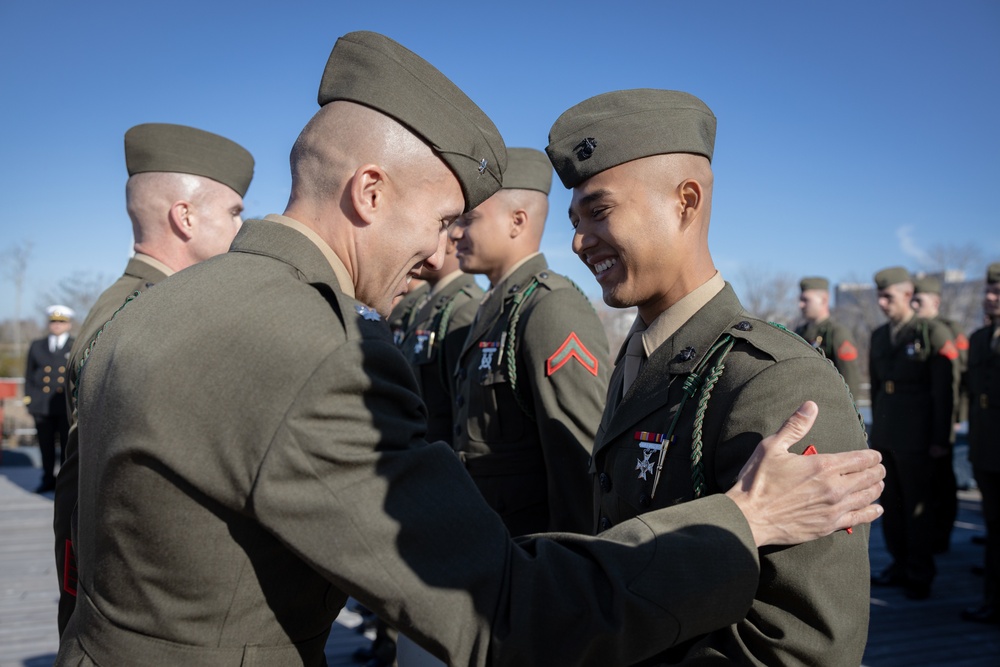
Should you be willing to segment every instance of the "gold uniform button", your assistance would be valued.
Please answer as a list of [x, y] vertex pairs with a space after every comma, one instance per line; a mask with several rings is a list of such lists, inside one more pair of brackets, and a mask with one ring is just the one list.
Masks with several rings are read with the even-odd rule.
[[43, 393], [49, 393], [50, 391], [50, 387], [46, 386], [42, 388]]
[[61, 387], [57, 387], [56, 392], [56, 393], [60, 394], [63, 393], [63, 388]]
[[51, 366], [45, 366], [44, 368], [44, 372], [49, 373], [47, 372], [51, 372], [52, 369]]
[[65, 373], [66, 372], [66, 368], [64, 366], [60, 366], [58, 370], [60, 374], [61, 373]]
[[65, 378], [60, 376], [60, 377], [57, 378], [57, 383], [62, 384], [65, 382]]
[[980, 404], [983, 409], [987, 409], [989, 406], [989, 399], [988, 394], [980, 394]]
[[51, 380], [50, 376], [47, 376], [47, 375], [43, 377], [43, 382], [45, 383], [49, 383]]
[[895, 387], [894, 386], [894, 382], [892, 381], [886, 381], [884, 387], [885, 385], [885, 390], [887, 394], [894, 394]]

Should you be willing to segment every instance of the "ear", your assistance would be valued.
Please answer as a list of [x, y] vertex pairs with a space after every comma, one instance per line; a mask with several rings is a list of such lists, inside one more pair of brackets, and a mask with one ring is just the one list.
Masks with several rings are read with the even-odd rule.
[[686, 227], [699, 218], [704, 204], [704, 192], [701, 183], [694, 179], [687, 179], [678, 185], [680, 217], [682, 227]]
[[360, 220], [365, 224], [372, 224], [380, 214], [382, 214], [387, 204], [387, 181], [386, 174], [380, 166], [373, 164], [364, 164], [357, 169], [351, 179], [349, 187], [351, 202]]
[[511, 212], [510, 238], [515, 238], [527, 229], [528, 215], [524, 209], [518, 208]]
[[177, 236], [185, 241], [189, 241], [193, 237], [195, 224], [194, 221], [194, 208], [190, 201], [182, 200], [178, 200], [172, 204], [168, 212], [168, 219], [171, 227]]

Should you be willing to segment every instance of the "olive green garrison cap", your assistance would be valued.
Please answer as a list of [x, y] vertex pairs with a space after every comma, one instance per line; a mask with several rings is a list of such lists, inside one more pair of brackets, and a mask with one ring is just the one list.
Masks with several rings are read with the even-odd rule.
[[254, 160], [251, 154], [240, 145], [224, 137], [188, 126], [159, 123], [147, 123], [132, 127], [126, 132], [124, 140], [126, 163], [129, 176], [147, 172], [171, 172], [191, 174], [206, 177], [230, 187], [241, 196], [245, 195], [253, 176]]
[[611, 92], [587, 99], [566, 111], [556, 121], [549, 132], [549, 144], [546, 151], [565, 188], [572, 188], [600, 172], [630, 161], [654, 155], [676, 153], [693, 153], [712, 159], [716, 130], [716, 117], [702, 101], [690, 94], [678, 91], [651, 89], [634, 89]]
[[877, 288], [881, 290], [896, 284], [908, 282], [912, 282], [911, 276], [908, 270], [902, 267], [891, 267], [882, 270], [875, 274], [874, 278]]
[[399, 121], [431, 146], [456, 176], [465, 196], [466, 210], [476, 207], [500, 189], [507, 160], [506, 148], [500, 134], [488, 116], [451, 81], [425, 60], [389, 38], [374, 32], [360, 31], [346, 34], [338, 39], [331, 53], [321, 80], [318, 96], [320, 107], [338, 99], [363, 104]]
[[915, 294], [926, 293], [936, 294], [940, 295], [942, 292], [942, 286], [941, 282], [938, 278], [931, 276], [924, 276], [913, 280]]
[[509, 148], [508, 153], [508, 159], [507, 168], [503, 175], [503, 189], [519, 189], [536, 190], [546, 194], [550, 193], [552, 178], [552, 167], [545, 153], [535, 149], [527, 148]]
[[990, 263], [987, 270], [986, 280], [987, 284], [995, 284], [1000, 283], [1000, 262]]
[[800, 282], [800, 291], [813, 290], [820, 290], [829, 291], [829, 280], [823, 277], [804, 277]]

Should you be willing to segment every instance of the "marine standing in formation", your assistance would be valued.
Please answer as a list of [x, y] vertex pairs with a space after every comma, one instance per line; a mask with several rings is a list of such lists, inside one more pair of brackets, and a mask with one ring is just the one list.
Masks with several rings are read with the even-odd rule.
[[452, 665], [629, 664], [691, 636], [734, 621], [746, 613], [760, 577], [757, 546], [796, 543], [878, 517], [882, 469], [874, 451], [803, 458], [786, 451], [811, 425], [815, 407], [807, 403], [759, 450], [734, 487], [724, 494], [646, 515], [596, 537], [564, 534], [513, 541], [448, 446], [424, 442], [425, 414], [411, 373], [382, 321], [417, 266], [440, 267], [445, 228], [459, 215], [483, 202], [499, 188], [507, 156], [502, 139], [486, 116], [450, 81], [419, 57], [382, 35], [362, 31], [338, 39], [320, 84], [319, 109], [291, 150], [292, 189], [285, 215], [245, 222], [228, 253], [173, 275], [128, 303], [97, 340], [80, 375], [79, 597], [55, 664], [322, 664], [331, 624], [349, 593]]
[[794, 332], [815, 348], [821, 350], [826, 358], [832, 362], [845, 381], [855, 401], [860, 397], [861, 377], [858, 358], [859, 352], [854, 342], [854, 337], [847, 328], [830, 316], [829, 281], [822, 277], [805, 277], [800, 282], [800, 291], [799, 306], [804, 322]]
[[489, 505], [499, 513], [513, 536], [548, 531], [590, 532], [593, 514], [590, 499], [589, 458], [610, 375], [608, 344], [604, 328], [587, 297], [570, 280], [550, 269], [539, 249], [547, 212], [553, 170], [544, 154], [531, 148], [510, 148], [501, 191], [458, 219], [449, 231], [463, 272], [487, 275], [491, 285], [461, 350], [456, 371], [454, 446]]
[[969, 341], [967, 383], [969, 398], [969, 457], [977, 484], [982, 495], [982, 508], [986, 529], [986, 546], [982, 603], [976, 607], [963, 611], [962, 618], [969, 621], [991, 623], [1000, 623], [1000, 262], [988, 265], [983, 305], [988, 324], [973, 333]]
[[424, 280], [415, 277], [409, 282], [407, 292], [398, 300], [386, 321], [397, 345], [401, 343], [406, 332], [412, 325], [418, 304], [423, 302], [430, 289], [430, 285]]
[[414, 370], [421, 393], [428, 410], [428, 427], [426, 439], [431, 442], [440, 440], [451, 444], [454, 436], [454, 426], [452, 376], [459, 352], [468, 334], [483, 292], [472, 276], [463, 272], [460, 268], [454, 241], [448, 240], [445, 246], [441, 268], [433, 272], [422, 266], [417, 274], [430, 287], [417, 302], [409, 326], [403, 334], [400, 348]]
[[909, 272], [900, 266], [882, 270], [875, 275], [879, 306], [889, 321], [872, 332], [869, 364], [872, 410], [871, 445], [883, 454], [887, 469], [886, 488], [881, 501], [885, 507], [883, 527], [887, 549], [893, 560], [885, 570], [871, 578], [874, 585], [902, 586], [909, 599], [924, 599], [929, 596], [936, 571], [933, 557], [932, 520], [928, 510], [935, 470], [944, 465], [950, 466], [954, 400], [958, 353], [948, 328], [942, 324], [916, 317], [911, 307], [913, 284]]
[[944, 553], [949, 550], [952, 531], [958, 512], [957, 483], [954, 468], [955, 425], [967, 418], [967, 401], [964, 401], [963, 379], [967, 368], [969, 343], [962, 327], [955, 321], [944, 317], [941, 312], [942, 283], [935, 276], [923, 276], [914, 279], [914, 294], [910, 304], [916, 317], [937, 322], [944, 325], [950, 333], [958, 354], [955, 360], [957, 379], [952, 418], [953, 428], [949, 442], [949, 453], [930, 462], [933, 467], [929, 506], [932, 549], [935, 554]]
[[45, 493], [55, 489], [56, 477], [55, 468], [57, 456], [56, 440], [58, 440], [58, 458], [62, 466], [67, 454], [69, 424], [66, 401], [68, 359], [75, 339], [69, 333], [72, 327], [71, 319], [76, 315], [68, 306], [54, 305], [46, 309], [48, 320], [48, 335], [32, 342], [29, 347], [25, 368], [24, 403], [34, 420], [42, 461], [43, 476], [40, 485], [35, 489], [35, 493]]
[[[713, 264], [708, 244], [713, 188], [712, 159], [717, 119], [702, 101], [684, 92], [641, 89], [612, 92], [585, 100], [562, 114], [551, 128], [547, 151], [564, 185], [573, 190], [569, 216], [575, 230], [572, 248], [594, 274], [608, 305], [620, 308], [636, 306], [639, 314], [618, 357], [594, 450], [592, 467], [598, 531], [603, 534], [633, 517], [724, 492], [753, 454], [754, 444], [808, 397], [821, 407], [816, 425], [795, 451], [824, 452], [866, 449], [864, 429], [842, 379], [822, 355], [792, 333], [749, 315]], [[762, 665], [797, 663], [858, 666], [867, 638], [869, 603], [867, 526], [806, 544], [761, 552], [762, 577], [754, 591], [754, 602], [743, 618], [713, 631], [696, 632], [667, 652], [649, 644], [643, 657], [660, 665], [704, 661]]]
[[129, 261], [122, 276], [99, 296], [86, 318], [70, 354], [68, 376], [71, 425], [66, 461], [56, 483], [54, 519], [56, 564], [60, 589], [59, 622], [60, 633], [64, 630], [75, 605], [77, 571], [73, 560], [72, 525], [78, 491], [78, 440], [75, 393], [80, 365], [96, 335], [133, 293], [147, 290], [170, 275], [210, 257], [227, 251], [242, 223], [243, 199], [253, 176], [254, 160], [248, 151], [229, 139], [195, 128], [171, 124], [151, 123], [134, 126], [125, 133], [124, 144], [127, 173], [126, 206], [132, 225], [135, 254]]

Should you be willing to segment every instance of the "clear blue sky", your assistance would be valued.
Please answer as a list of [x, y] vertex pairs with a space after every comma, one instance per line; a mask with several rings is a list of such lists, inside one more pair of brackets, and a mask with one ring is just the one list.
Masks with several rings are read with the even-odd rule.
[[[686, 90], [702, 98], [718, 116], [715, 199], [710, 243], [718, 268], [739, 287], [739, 273], [749, 267], [798, 275], [821, 274], [834, 280], [869, 279], [875, 270], [895, 263], [917, 268], [922, 253], [935, 244], [977, 244], [988, 262], [1000, 260], [1000, 238], [995, 194], [1000, 190], [1000, 3], [990, 0], [923, 1], [757, 2], [736, 1], [392, 2], [381, 3], [216, 1], [106, 2], [0, 0], [0, 251], [24, 239], [34, 244], [22, 314], [33, 315], [44, 292], [74, 273], [120, 276], [132, 243], [124, 202], [123, 133], [142, 121], [189, 124], [230, 137], [251, 150], [258, 166], [245, 203], [251, 216], [283, 211], [289, 185], [287, 154], [298, 132], [315, 111], [319, 76], [337, 36], [359, 28], [383, 32], [426, 58], [464, 89], [492, 118], [510, 146], [545, 147], [549, 128], [559, 113], [587, 97], [619, 88], [650, 87]], [[551, 262], [597, 296], [596, 284], [569, 250], [568, 193], [555, 181], [544, 249]], [[0, 319], [14, 315], [14, 290], [6, 279], [0, 286]]]

